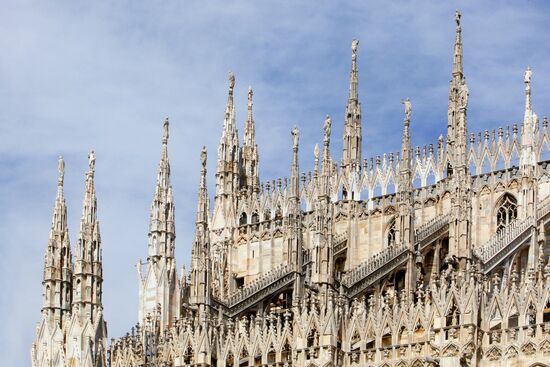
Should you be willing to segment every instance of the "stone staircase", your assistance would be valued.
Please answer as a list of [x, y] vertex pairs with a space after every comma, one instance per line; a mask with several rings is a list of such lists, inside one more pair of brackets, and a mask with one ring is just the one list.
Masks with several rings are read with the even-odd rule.
[[474, 255], [482, 262], [482, 271], [487, 274], [497, 266], [502, 261], [513, 253], [530, 238], [532, 231], [536, 226], [539, 221], [548, 219], [550, 214], [550, 195], [538, 203], [536, 218], [529, 217], [523, 220], [517, 219], [491, 237], [485, 244], [474, 250]]
[[415, 230], [415, 241], [417, 245], [422, 249], [424, 248], [434, 240], [439, 237], [442, 233], [448, 231], [448, 226], [450, 218], [450, 214], [447, 214], [442, 216], [438, 216], [425, 223]]
[[347, 247], [347, 234], [346, 232], [333, 236], [333, 254], [336, 255], [344, 251]]
[[255, 280], [232, 293], [225, 300], [215, 299], [214, 306], [215, 309], [223, 308], [226, 314], [233, 316], [237, 315], [248, 307], [260, 301], [264, 298], [276, 292], [292, 283], [296, 277], [296, 273], [290, 265], [283, 265], [281, 264]]
[[530, 235], [530, 230], [534, 224], [532, 216], [523, 220], [514, 220], [511, 224], [499, 231], [482, 246], [474, 250], [474, 254], [482, 261], [484, 272], [488, 272], [494, 268], [506, 255], [512, 252]]
[[[402, 244], [395, 246], [390, 246], [375, 254], [351, 271], [342, 277], [341, 284], [347, 288], [349, 296], [354, 296], [390, 272], [406, 260], [409, 252], [407, 244]], [[415, 230], [416, 247], [424, 248], [444, 232], [448, 230], [449, 219], [449, 214], [437, 217], [427, 222]]]
[[394, 246], [390, 246], [375, 254], [342, 277], [341, 283], [348, 289], [354, 289], [352, 293], [358, 293], [359, 291], [355, 292], [355, 288], [363, 288], [363, 286], [367, 286], [382, 276], [383, 270], [390, 268], [406, 259], [408, 252], [408, 246], [405, 244]]

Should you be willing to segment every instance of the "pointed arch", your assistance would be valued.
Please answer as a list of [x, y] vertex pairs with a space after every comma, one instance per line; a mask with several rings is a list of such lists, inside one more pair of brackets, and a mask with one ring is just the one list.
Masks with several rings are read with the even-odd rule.
[[393, 218], [388, 221], [388, 222], [386, 226], [384, 239], [385, 237], [385, 243], [386, 247], [395, 245], [396, 241], [396, 220], [397, 219]]
[[517, 208], [518, 204], [517, 200], [513, 194], [506, 192], [500, 197], [495, 206], [495, 212], [497, 228], [497, 231], [503, 230], [506, 227], [516, 219], [518, 215], [518, 210]]

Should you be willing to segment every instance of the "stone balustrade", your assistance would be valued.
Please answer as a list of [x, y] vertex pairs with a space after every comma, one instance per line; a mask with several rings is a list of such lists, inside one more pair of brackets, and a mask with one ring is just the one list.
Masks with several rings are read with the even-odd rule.
[[408, 246], [405, 244], [394, 246], [390, 246], [375, 254], [357, 267], [349, 273], [343, 276], [342, 280], [342, 284], [348, 287], [352, 285], [391, 261], [393, 259], [407, 250]]
[[226, 301], [227, 305], [230, 307], [255, 294], [255, 293], [288, 274], [292, 271], [290, 266], [281, 264], [265, 274], [256, 279], [250, 283], [237, 290], [230, 295], [229, 296]]
[[442, 216], [437, 216], [420, 226], [415, 231], [415, 238], [417, 243], [421, 243], [428, 238], [449, 224], [450, 215], [447, 214]]
[[506, 227], [499, 231], [482, 246], [475, 250], [474, 251], [475, 255], [484, 263], [486, 263], [505, 248], [534, 224], [533, 217], [529, 217], [523, 220], [516, 219]]
[[[386, 265], [394, 259], [408, 250], [408, 246], [405, 244], [394, 246], [390, 246], [377, 253], [371, 257], [347, 274], [342, 277], [342, 284], [349, 287], [364, 278], [373, 273], [380, 268]], [[417, 243], [421, 243], [448, 225], [450, 216], [448, 215], [449, 214], [437, 217], [427, 222], [415, 230]]]

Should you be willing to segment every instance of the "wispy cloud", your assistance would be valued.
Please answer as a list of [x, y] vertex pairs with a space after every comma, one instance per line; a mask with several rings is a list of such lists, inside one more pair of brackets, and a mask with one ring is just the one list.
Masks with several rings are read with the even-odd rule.
[[77, 235], [88, 149], [97, 150], [97, 186], [104, 252], [105, 281], [104, 301], [110, 336], [121, 336], [137, 318], [137, 277], [133, 266], [139, 257], [145, 257], [148, 214], [160, 151], [161, 125], [165, 115], [171, 118], [170, 152], [177, 209], [177, 262], [188, 263], [192, 235], [200, 149], [205, 144], [209, 151], [209, 184], [213, 193], [213, 175], [226, 95], [228, 69], [237, 73], [237, 113], [241, 132], [245, 116], [247, 85], [253, 86], [262, 179], [288, 175], [290, 162], [290, 128], [296, 124], [302, 129], [301, 166], [311, 168], [313, 145], [320, 140], [324, 115], [333, 115], [333, 156], [340, 158], [343, 110], [347, 96], [351, 38], [359, 38], [360, 95], [363, 108], [364, 151], [369, 155], [398, 150], [401, 134], [402, 108], [398, 100], [408, 96], [413, 100], [413, 143], [432, 143], [445, 130], [448, 86], [451, 68], [455, 7], [462, 7], [465, 69], [470, 88], [469, 128], [476, 131], [521, 120], [523, 105], [523, 71], [528, 64], [534, 68], [534, 106], [542, 116], [550, 99], [550, 34], [545, 23], [550, 7], [545, 1], [508, 1], [463, 5], [459, 2], [358, 2], [352, 5], [335, 2], [278, 2], [268, 6], [263, 2], [138, 2], [94, 3], [5, 1], [0, 6], [0, 241], [0, 276], [2, 328], [0, 344], [14, 346], [4, 351], [3, 362], [7, 365], [27, 365], [35, 324], [40, 319], [42, 266], [55, 192], [57, 155], [63, 154], [67, 162], [66, 190], [73, 244]]

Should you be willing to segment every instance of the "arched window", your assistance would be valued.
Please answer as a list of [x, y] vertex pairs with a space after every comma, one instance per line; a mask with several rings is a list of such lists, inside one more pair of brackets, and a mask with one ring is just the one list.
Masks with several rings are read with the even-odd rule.
[[254, 212], [252, 215], [251, 220], [252, 224], [260, 223], [259, 222], [259, 216], [257, 212]]
[[388, 227], [386, 235], [387, 245], [390, 246], [394, 245], [396, 240], [396, 231], [395, 226], [396, 228], [395, 220], [392, 220]]
[[239, 225], [246, 225], [247, 223], [247, 216], [245, 212], [243, 212], [240, 217], [239, 220]]
[[514, 220], [517, 218], [517, 201], [512, 195], [506, 194], [501, 200], [497, 210], [496, 216], [497, 222], [497, 231], [501, 230], [507, 226]]

